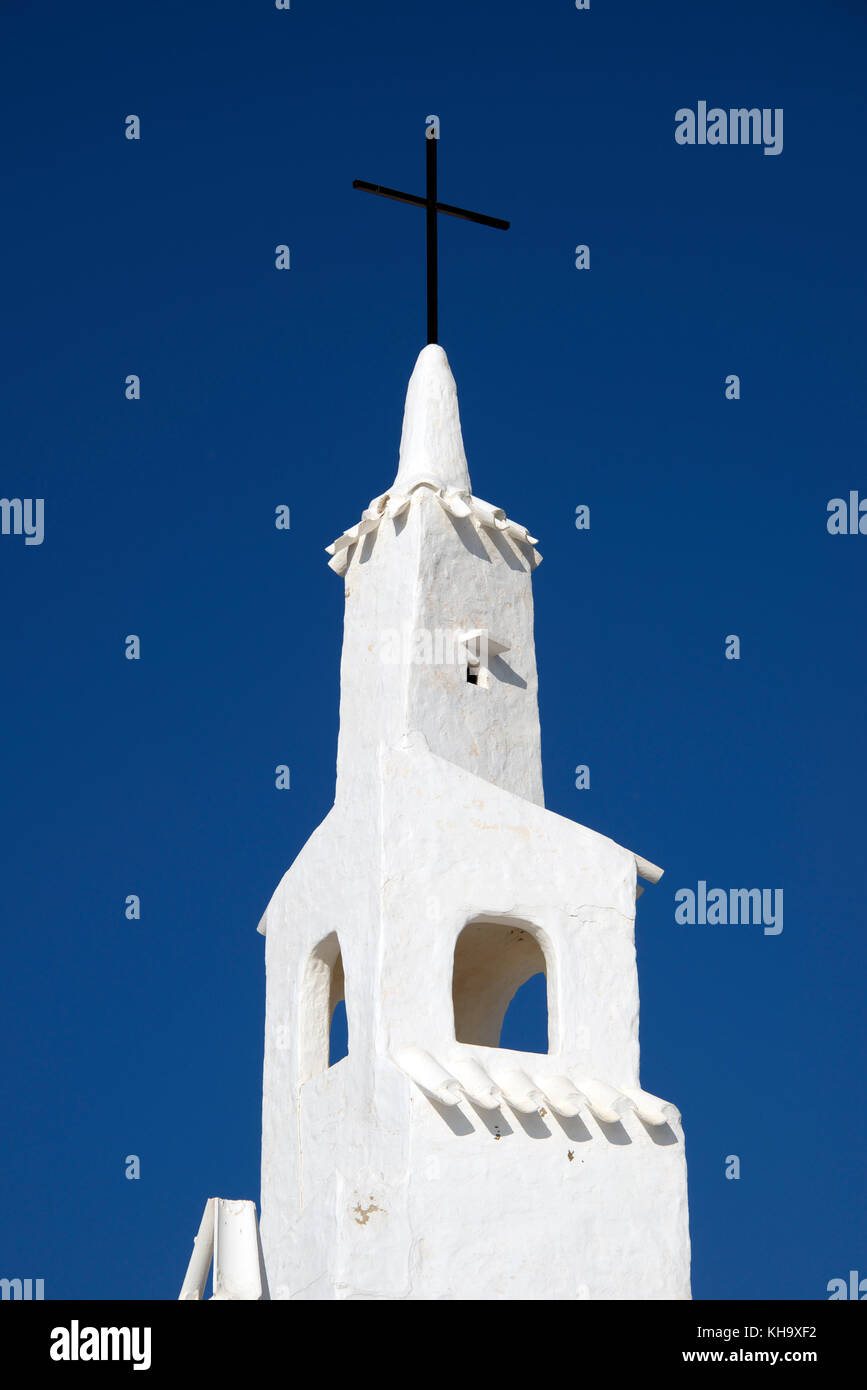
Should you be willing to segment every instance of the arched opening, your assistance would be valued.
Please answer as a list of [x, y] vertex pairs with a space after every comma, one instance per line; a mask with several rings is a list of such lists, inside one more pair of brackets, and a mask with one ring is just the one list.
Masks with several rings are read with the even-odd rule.
[[495, 1048], [502, 1046], [522, 1051], [548, 1052], [549, 1032], [546, 958], [535, 929], [524, 922], [472, 921], [463, 929], [456, 943], [453, 972], [453, 997], [456, 1041]]
[[304, 971], [301, 1000], [300, 1081], [304, 1082], [324, 1071], [348, 1054], [348, 1023], [345, 1005], [345, 982], [342, 956], [337, 932], [332, 932], [313, 948]]

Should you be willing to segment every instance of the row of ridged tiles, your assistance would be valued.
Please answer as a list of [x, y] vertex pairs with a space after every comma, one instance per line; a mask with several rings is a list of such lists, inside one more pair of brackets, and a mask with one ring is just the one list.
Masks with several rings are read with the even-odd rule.
[[469, 1055], [453, 1058], [445, 1067], [430, 1053], [419, 1047], [409, 1047], [400, 1052], [395, 1059], [401, 1070], [425, 1092], [446, 1106], [456, 1106], [467, 1100], [483, 1109], [498, 1109], [504, 1101], [515, 1111], [528, 1114], [547, 1107], [563, 1117], [574, 1117], [589, 1111], [602, 1123], [615, 1123], [632, 1111], [650, 1126], [679, 1125], [681, 1116], [674, 1105], [639, 1088], [627, 1087], [616, 1088], [600, 1080], [584, 1076], [573, 1078], [558, 1074], [530, 1076], [528, 1072], [505, 1061], [502, 1067], [488, 1070], [476, 1058]]

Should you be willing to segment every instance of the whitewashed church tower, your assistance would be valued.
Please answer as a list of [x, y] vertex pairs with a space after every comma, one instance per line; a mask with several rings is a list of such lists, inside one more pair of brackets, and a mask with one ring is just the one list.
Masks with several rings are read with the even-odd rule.
[[[267, 1003], [263, 1107], [261, 1238], [271, 1299], [685, 1299], [690, 1297], [686, 1170], [678, 1110], [640, 1089], [634, 925], [637, 875], [656, 882], [661, 871], [604, 836], [544, 809], [531, 582], [539, 556], [527, 531], [471, 492], [454, 383], [444, 350], [431, 344], [421, 352], [409, 385], [397, 478], [329, 549], [346, 593], [336, 803], [279, 884], [259, 928], [266, 935]], [[548, 982], [549, 1051], [544, 1054], [500, 1049], [500, 1027], [515, 990], [542, 970]], [[334, 1007], [346, 998], [349, 1055], [329, 1067], [329, 1033]]]

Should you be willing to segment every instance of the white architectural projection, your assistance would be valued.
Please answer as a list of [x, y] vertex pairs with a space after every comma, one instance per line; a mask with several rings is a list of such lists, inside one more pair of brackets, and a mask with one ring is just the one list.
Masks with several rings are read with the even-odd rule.
[[212, 1301], [252, 1301], [267, 1300], [268, 1292], [257, 1225], [254, 1202], [212, 1198], [207, 1201], [188, 1269], [178, 1301], [200, 1301], [203, 1297], [209, 1273], [213, 1264]]
[[[680, 1117], [674, 1106], [640, 1089], [634, 928], [637, 875], [655, 883], [662, 871], [605, 837], [543, 808], [531, 575], [540, 558], [526, 529], [471, 493], [453, 378], [443, 349], [431, 344], [421, 352], [409, 385], [397, 478], [329, 549], [346, 591], [336, 804], [281, 880], [259, 927], [266, 936], [267, 1002], [263, 1103], [261, 1238], [271, 1299], [688, 1299], [690, 1295], [686, 1170]], [[503, 1015], [520, 985], [543, 972], [547, 982], [548, 1052], [521, 1052], [499, 1047]], [[329, 1034], [334, 1008], [346, 999], [349, 1055], [329, 1067]]]

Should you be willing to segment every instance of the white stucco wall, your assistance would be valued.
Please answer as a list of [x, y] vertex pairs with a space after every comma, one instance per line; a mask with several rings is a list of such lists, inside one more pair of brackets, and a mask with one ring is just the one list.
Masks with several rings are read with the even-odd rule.
[[[504, 1101], [498, 1111], [484, 1111], [465, 1098], [459, 1106], [443, 1106], [407, 1077], [396, 1061], [408, 1047], [422, 1047], [446, 1068], [462, 1057], [476, 1058], [493, 1077], [520, 1067], [543, 1091], [550, 1077], [593, 1078], [614, 1089], [638, 1087], [638, 999], [634, 949], [635, 857], [614, 842], [492, 785], [430, 753], [419, 735], [399, 749], [382, 750], [375, 807], [346, 806], [332, 812], [283, 881], [266, 917], [268, 988], [263, 1152], [262, 1237], [272, 1296], [436, 1298], [689, 1297], [685, 1159], [680, 1125], [648, 1126], [633, 1111], [606, 1125], [592, 1114], [522, 1113]], [[483, 916], [533, 925], [543, 932], [548, 951], [552, 1038], [549, 1054], [525, 1054], [455, 1043], [451, 990], [454, 944], [465, 923]], [[344, 957], [350, 1057], [301, 1087], [296, 1079], [298, 1032], [303, 1022], [302, 967], [317, 941], [336, 928]]]

